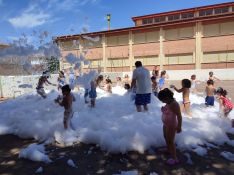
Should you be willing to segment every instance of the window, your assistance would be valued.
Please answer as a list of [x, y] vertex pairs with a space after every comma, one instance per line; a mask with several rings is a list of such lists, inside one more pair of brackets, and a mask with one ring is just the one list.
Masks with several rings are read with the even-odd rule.
[[143, 19], [142, 23], [145, 24], [149, 24], [153, 23], [153, 18], [149, 18], [147, 19]]
[[199, 16], [206, 16], [214, 14], [213, 13], [213, 9], [208, 9], [210, 10], [205, 10], [199, 11]]
[[174, 15], [168, 16], [168, 21], [171, 21], [180, 19], [180, 15], [178, 14], [179, 15]]
[[166, 17], [164, 16], [160, 17], [158, 17], [154, 18], [154, 22], [156, 23], [163, 22], [166, 20]]
[[181, 15], [181, 18], [184, 19], [193, 18], [194, 17], [194, 13], [185, 13]]
[[227, 13], [229, 10], [229, 8], [228, 7], [224, 7], [222, 8], [218, 8], [214, 10], [214, 13], [217, 14]]
[[232, 8], [232, 12], [234, 12], [234, 5]]

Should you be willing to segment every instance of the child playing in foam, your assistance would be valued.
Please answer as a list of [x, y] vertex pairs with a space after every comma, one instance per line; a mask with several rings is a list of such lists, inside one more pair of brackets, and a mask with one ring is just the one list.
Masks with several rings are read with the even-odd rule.
[[216, 91], [217, 97], [217, 98], [219, 101], [220, 107], [220, 111], [225, 115], [223, 116], [227, 117], [229, 113], [230, 113], [233, 108], [233, 105], [231, 101], [226, 97], [227, 93], [227, 91], [220, 87], [219, 88], [218, 87]]
[[169, 78], [168, 75], [167, 75], [165, 70], [163, 71], [161, 71], [160, 79], [159, 80], [158, 84], [159, 90], [165, 89], [164, 88], [165, 84], [165, 80]]
[[181, 107], [181, 111], [185, 111], [186, 114], [190, 117], [191, 117], [190, 106], [189, 94], [190, 94], [191, 81], [188, 79], [183, 79], [181, 83], [182, 84], [182, 88], [181, 89], [177, 89], [174, 85], [171, 85], [170, 87], [175, 89], [175, 91], [179, 92], [177, 93], [182, 93], [183, 101]]
[[46, 98], [46, 94], [44, 90], [44, 84], [48, 85], [49, 84], [55, 86], [57, 85], [55, 84], [54, 84], [48, 81], [49, 75], [50, 74], [46, 71], [44, 72], [43, 72], [42, 76], [39, 78], [37, 87], [36, 88], [37, 92], [41, 97]]
[[181, 131], [182, 122], [182, 118], [179, 104], [177, 102], [173, 97], [174, 93], [167, 88], [164, 88], [166, 89], [160, 91], [158, 95], [159, 100], [167, 104], [161, 109], [162, 113], [163, 131], [163, 132], [167, 147], [167, 151], [170, 153], [171, 157], [171, 158], [167, 160], [167, 164], [170, 165], [174, 165], [180, 162], [179, 161], [177, 158], [176, 154], [176, 150], [174, 142], [175, 136], [176, 133], [180, 133]]
[[214, 106], [214, 92], [215, 94], [214, 81], [212, 80], [208, 80], [207, 83], [206, 90], [205, 90], [207, 95], [205, 99], [205, 103], [207, 107], [210, 106]]
[[214, 75], [214, 74], [211, 70], [209, 73], [209, 80], [213, 80], [214, 81], [218, 80], [219, 82], [219, 79], [215, 76]]
[[116, 86], [122, 87], [122, 81], [121, 77], [116, 77]]
[[103, 76], [101, 75], [99, 75], [95, 80], [91, 81], [90, 86], [91, 88], [89, 92], [89, 97], [91, 100], [90, 99], [91, 103], [91, 108], [95, 107], [95, 103], [97, 95], [96, 89], [98, 85], [99, 87], [100, 85], [100, 84], [103, 80]]
[[112, 93], [112, 83], [111, 79], [107, 78], [105, 83], [106, 83], [105, 87], [105, 91], [109, 93]]
[[152, 87], [152, 92], [157, 98], [158, 92], [158, 85], [156, 79], [156, 77], [154, 76], [151, 77]]
[[62, 87], [62, 93], [63, 95], [62, 102], [59, 98], [54, 101], [59, 104], [59, 105], [64, 107], [65, 111], [64, 112], [64, 119], [63, 121], [64, 125], [64, 129], [68, 129], [69, 126], [71, 126], [71, 118], [73, 117], [73, 113], [74, 113], [72, 108], [72, 104], [75, 99], [73, 95], [71, 94], [71, 90], [69, 86], [70, 85], [66, 85]]
[[196, 75], [194, 74], [192, 75], [191, 76], [191, 80], [190, 78], [191, 84], [191, 92], [193, 93], [197, 93], [197, 84], [198, 84], [202, 81], [200, 81], [196, 79]]

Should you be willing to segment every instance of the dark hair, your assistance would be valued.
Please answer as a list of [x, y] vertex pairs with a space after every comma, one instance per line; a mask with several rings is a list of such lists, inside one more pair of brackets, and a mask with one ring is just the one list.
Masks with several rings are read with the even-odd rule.
[[183, 79], [182, 82], [182, 86], [185, 88], [191, 88], [191, 81], [188, 79]]
[[135, 64], [136, 67], [141, 67], [142, 66], [142, 62], [140, 61], [136, 61]]
[[64, 72], [63, 71], [59, 71], [59, 74], [60, 72], [63, 76], [64, 74]]
[[112, 83], [111, 79], [107, 78], [106, 81], [108, 83]]
[[71, 92], [71, 90], [68, 84], [66, 86], [65, 84], [62, 88], [62, 92]]
[[207, 83], [209, 85], [214, 85], [214, 81], [212, 80], [208, 80]]
[[166, 74], [166, 71], [164, 70], [162, 71], [161, 72], [161, 77]]
[[161, 101], [167, 98], [172, 99], [174, 99], [173, 95], [175, 94], [170, 90], [167, 88], [166, 88], [162, 90], [158, 93], [158, 99]]
[[99, 79], [103, 79], [103, 75], [99, 75], [98, 78]]
[[157, 77], [153, 76], [151, 78], [152, 82], [154, 80], [156, 80], [156, 78]]
[[196, 75], [194, 73], [192, 76], [191, 74], [191, 79], [196, 79]]
[[209, 76], [213, 76], [213, 72], [211, 70], [209, 73]]
[[130, 85], [129, 84], [125, 84], [124, 87], [124, 89], [129, 90], [130, 89]]
[[216, 95], [218, 93], [223, 96], [226, 97], [227, 93], [228, 92], [221, 87], [218, 87], [216, 90]]

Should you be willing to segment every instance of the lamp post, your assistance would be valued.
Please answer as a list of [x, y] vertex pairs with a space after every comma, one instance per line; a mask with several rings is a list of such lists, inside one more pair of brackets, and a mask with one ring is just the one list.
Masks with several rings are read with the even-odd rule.
[[108, 30], [110, 30], [110, 26], [111, 14], [107, 14], [108, 27]]

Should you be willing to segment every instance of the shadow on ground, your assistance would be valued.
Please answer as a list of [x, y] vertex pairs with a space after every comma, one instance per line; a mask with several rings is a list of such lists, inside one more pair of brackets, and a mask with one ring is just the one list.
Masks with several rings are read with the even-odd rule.
[[[178, 153], [181, 163], [172, 167], [164, 164], [168, 157], [164, 152], [160, 152], [158, 148], [152, 148], [143, 154], [136, 152], [129, 152], [125, 154], [112, 154], [101, 150], [99, 146], [89, 144], [89, 145], [81, 143], [76, 144], [70, 147], [60, 147], [57, 145], [49, 145], [46, 149], [49, 156], [53, 162], [49, 164], [47, 164], [40, 162], [35, 162], [28, 160], [18, 158], [18, 154], [21, 149], [26, 147], [30, 144], [35, 142], [35, 140], [25, 140], [13, 135], [2, 135], [0, 138], [0, 175], [18, 175], [35, 174], [35, 171], [41, 166], [43, 169], [42, 175], [56, 175], [60, 174], [67, 175], [72, 175], [76, 174], [83, 175], [92, 175], [96, 174], [107, 175], [117, 174], [121, 171], [127, 171], [136, 170], [143, 175], [148, 175], [154, 171], [160, 175], [204, 175], [202, 174], [211, 175], [229, 175], [234, 174], [234, 163], [227, 160], [220, 156], [220, 152], [225, 150], [233, 152], [233, 147], [226, 145], [223, 146], [219, 149], [211, 149], [205, 157], [201, 157], [192, 152], [189, 153], [194, 164], [191, 165], [187, 163], [187, 157], [181, 152]], [[78, 167], [79, 168], [73, 168], [67, 165], [67, 161], [71, 158]], [[234, 138], [232, 134], [230, 137]]]

